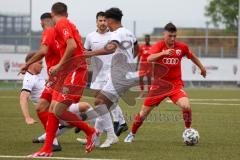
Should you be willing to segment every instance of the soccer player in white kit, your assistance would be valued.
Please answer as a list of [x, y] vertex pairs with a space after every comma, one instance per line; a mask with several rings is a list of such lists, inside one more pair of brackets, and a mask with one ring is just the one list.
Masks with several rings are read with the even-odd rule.
[[105, 12], [105, 14], [107, 25], [111, 32], [111, 35], [108, 42], [105, 47], [97, 50], [85, 52], [86, 57], [91, 57], [95, 56], [112, 54], [113, 55], [112, 59], [111, 70], [107, 80], [106, 84], [96, 96], [95, 103], [97, 109], [94, 110], [101, 116], [97, 117], [95, 126], [100, 125], [103, 129], [108, 131], [107, 138], [105, 142], [100, 147], [109, 147], [116, 142], [116, 138], [114, 132], [113, 126], [110, 115], [108, 111], [116, 107], [116, 105], [121, 95], [125, 93], [130, 87], [138, 83], [137, 70], [137, 62], [135, 57], [138, 52], [138, 48], [137, 41], [134, 35], [128, 30], [122, 26], [121, 21], [123, 15], [121, 10], [117, 8], [111, 8]]
[[[110, 55], [104, 55], [96, 56], [91, 58], [91, 62], [93, 69], [92, 82], [90, 88], [94, 90], [94, 95], [98, 95], [97, 94], [106, 84], [108, 80], [108, 76], [111, 72], [111, 68], [112, 54], [108, 54]], [[111, 37], [111, 33], [107, 27], [105, 15], [105, 13], [101, 11], [96, 14], [96, 18], [97, 30], [88, 34], [85, 41], [84, 46], [85, 50], [93, 51], [101, 49], [108, 43]], [[118, 105], [111, 111], [113, 120], [115, 134], [120, 137], [120, 134], [128, 129], [128, 127], [125, 121], [121, 108]]]
[[[41, 74], [42, 68], [42, 60], [40, 60], [34, 63], [33, 63], [28, 67], [27, 71], [24, 76], [21, 93], [20, 94], [20, 104], [23, 115], [27, 124], [33, 124], [37, 122], [37, 121], [30, 116], [29, 109], [28, 101], [30, 97], [30, 99], [32, 103], [33, 103], [35, 107], [39, 101], [43, 91], [46, 83], [44, 78]], [[69, 111], [75, 113], [79, 115], [81, 115], [81, 113], [86, 112], [93, 110], [93, 109], [90, 104], [89, 104], [85, 102], [79, 102], [81, 103], [76, 103], [71, 105], [69, 109]], [[56, 136], [60, 136], [72, 127], [70, 126], [65, 122], [61, 121], [61, 124], [56, 134]], [[46, 134], [44, 134], [36, 138], [33, 139], [33, 143], [43, 143], [46, 138]], [[58, 142], [56, 138], [55, 137], [53, 144], [53, 151], [61, 151], [61, 147]], [[31, 53], [27, 55], [25, 59], [26, 63], [37, 53]], [[94, 125], [94, 119], [93, 119], [89, 122]]]

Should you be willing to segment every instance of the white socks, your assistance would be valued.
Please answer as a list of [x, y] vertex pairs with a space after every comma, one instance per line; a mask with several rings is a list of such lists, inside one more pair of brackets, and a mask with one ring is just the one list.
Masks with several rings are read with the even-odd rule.
[[[114, 122], [119, 122], [119, 125], [121, 125], [125, 123], [126, 123], [121, 109], [119, 105], [118, 104], [114, 104], [111, 106], [114, 107], [111, 111], [111, 112], [113, 119]], [[114, 105], [115, 105], [117, 106], [115, 107]]]

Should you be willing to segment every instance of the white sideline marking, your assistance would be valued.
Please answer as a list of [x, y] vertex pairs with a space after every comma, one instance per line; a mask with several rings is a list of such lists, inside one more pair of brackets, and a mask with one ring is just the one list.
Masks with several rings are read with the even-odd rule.
[[47, 159], [62, 160], [117, 160], [115, 159], [101, 159], [87, 158], [77, 158], [63, 157], [42, 157], [34, 158], [30, 158], [26, 156], [18, 156], [4, 155], [0, 155], [0, 158], [9, 158], [24, 159]]
[[10, 99], [16, 99], [20, 97], [17, 96], [0, 96], [1, 99], [9, 98]]
[[[240, 104], [236, 104], [222, 103], [214, 103], [200, 102], [191, 102], [191, 104], [203, 104], [210, 105], [223, 106], [240, 106]], [[170, 100], [165, 101], [168, 103], [174, 103]]]
[[190, 99], [190, 101], [221, 101], [225, 102], [226, 100], [226, 102], [233, 101], [240, 101], [240, 99]]

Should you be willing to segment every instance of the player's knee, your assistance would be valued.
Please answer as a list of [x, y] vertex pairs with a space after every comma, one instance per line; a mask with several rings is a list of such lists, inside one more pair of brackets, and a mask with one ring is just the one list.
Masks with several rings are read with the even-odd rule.
[[189, 102], [184, 102], [180, 104], [180, 107], [184, 110], [190, 110], [191, 108]]
[[48, 106], [45, 105], [41, 103], [39, 104], [38, 104], [36, 108], [36, 112], [38, 113], [46, 111], [48, 111]]

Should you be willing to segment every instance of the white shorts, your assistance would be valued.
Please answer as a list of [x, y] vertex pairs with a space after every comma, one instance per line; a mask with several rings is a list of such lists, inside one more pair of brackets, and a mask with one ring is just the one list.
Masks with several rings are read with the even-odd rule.
[[117, 74], [117, 77], [116, 75], [112, 78], [110, 75], [109, 78], [105, 86], [102, 88], [101, 93], [103, 94], [110, 100], [114, 103], [117, 103], [121, 96], [132, 87], [136, 85], [138, 85], [138, 78], [136, 79], [125, 79], [126, 75]]
[[90, 88], [91, 89], [98, 90], [102, 90], [103, 88], [107, 83], [107, 81], [95, 81], [91, 83]]

